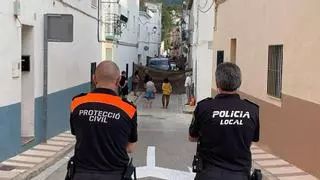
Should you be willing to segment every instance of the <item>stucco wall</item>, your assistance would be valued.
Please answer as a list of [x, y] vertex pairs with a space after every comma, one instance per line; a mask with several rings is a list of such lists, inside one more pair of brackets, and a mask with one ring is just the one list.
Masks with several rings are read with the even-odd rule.
[[[213, 31], [214, 21], [210, 21], [214, 18], [214, 9], [212, 6], [210, 9], [210, 3], [205, 4], [205, 0], [200, 0], [199, 5], [201, 10], [202, 11], [198, 10], [199, 15], [198, 16], [199, 20], [198, 29], [198, 46], [196, 51], [197, 59], [197, 100], [201, 100], [211, 96], [212, 79], [212, 68], [213, 60], [212, 62], [213, 51], [209, 47], [209, 42], [213, 40]], [[204, 11], [208, 10], [208, 12]]]
[[[21, 12], [20, 21], [24, 24], [32, 26], [35, 35], [34, 40], [35, 51], [34, 54], [36, 81], [36, 96], [40, 96], [42, 93], [42, 76], [43, 72], [42, 68], [43, 50], [43, 17], [44, 13], [70, 13], [74, 15], [74, 42], [70, 43], [50, 43], [49, 48], [49, 60], [51, 71], [49, 69], [49, 78], [54, 77], [48, 80], [54, 83], [59, 83], [54, 85], [52, 84], [49, 85], [49, 91], [53, 92], [57, 90], [74, 86], [89, 81], [88, 73], [90, 69], [90, 62], [100, 60], [97, 38], [96, 35], [96, 21], [87, 17], [82, 14], [73, 11], [57, 2], [53, 5], [51, 1], [47, 3], [37, 0], [33, 0], [28, 2], [21, 1]], [[13, 103], [19, 101], [20, 97], [20, 78], [12, 79], [11, 74], [11, 63], [20, 60], [21, 47], [20, 43], [21, 39], [21, 25], [13, 18], [13, 2], [9, 1], [2, 1], [0, 14], [1, 22], [7, 26], [2, 26], [0, 36], [1, 42], [0, 46], [2, 63], [4, 63], [1, 70], [1, 82], [5, 82], [7, 85], [2, 88], [3, 94], [11, 94], [1, 97], [0, 104]], [[89, 1], [85, 2], [70, 3], [74, 5], [85, 10], [90, 10]], [[61, 64], [66, 71], [62, 72], [61, 71]], [[76, 71], [80, 74], [70, 73], [73, 71]], [[55, 70], [59, 70], [60, 72], [57, 75]], [[95, 10], [91, 10], [93, 16], [94, 14]]]
[[[303, 1], [297, 0], [262, 0], [258, 1], [246, 0], [238, 1], [228, 0], [218, 7], [217, 26], [214, 35], [213, 72], [216, 68], [217, 58], [217, 50], [224, 50], [225, 61], [230, 61], [230, 42], [232, 38], [237, 38], [237, 43], [236, 64], [239, 65], [242, 71], [243, 81], [240, 91], [244, 95], [260, 105], [261, 137], [261, 147], [319, 177], [319, 156], [318, 152], [320, 147], [318, 139], [319, 135], [317, 128], [319, 123], [318, 119], [320, 102], [320, 83], [318, 83], [320, 61], [318, 59], [318, 52], [320, 48], [318, 44], [320, 36], [319, 12], [320, 1], [316, 0]], [[283, 57], [282, 98], [278, 100], [267, 95], [268, 52], [268, 46], [283, 44]], [[213, 89], [216, 89], [214, 82]], [[215, 78], [213, 73], [213, 83]]]
[[[112, 55], [113, 57], [113, 46], [114, 46], [112, 42], [103, 42], [102, 45], [102, 50], [101, 48], [102, 54], [101, 52], [102, 56], [102, 60], [111, 60], [113, 59]], [[110, 52], [108, 52], [112, 54], [111, 55], [107, 55], [106, 50], [107, 49], [109, 49]]]
[[[149, 32], [149, 27], [150, 17], [145, 14], [141, 13], [139, 16], [139, 21], [138, 19], [139, 27], [137, 28], [141, 28], [138, 31], [138, 54], [142, 55], [141, 56], [141, 63], [144, 65], [146, 65], [146, 62], [147, 56], [150, 56], [149, 50], [145, 50], [144, 48], [145, 46], [149, 46], [149, 43], [148, 43], [150, 40], [148, 32]], [[149, 48], [150, 50], [150, 47]]]
[[[13, 1], [9, 0], [0, 1], [0, 20], [1, 24], [0, 33], [0, 81], [2, 84], [0, 90], [0, 135], [1, 139], [0, 150], [0, 160], [13, 155], [27, 148], [36, 144], [40, 141], [39, 137], [43, 134], [42, 104], [43, 86], [43, 42], [44, 14], [49, 13], [68, 14], [72, 14], [74, 18], [74, 41], [70, 43], [49, 43], [49, 53], [48, 60], [49, 64], [48, 73], [48, 86], [49, 90], [48, 103], [48, 127], [47, 137], [50, 137], [69, 128], [68, 114], [69, 110], [68, 105], [75, 94], [89, 90], [90, 72], [90, 62], [101, 61], [101, 46], [97, 38], [97, 21], [87, 16], [64, 5], [57, 1], [47, 1], [37, 0], [21, 1], [21, 13], [19, 17], [19, 21], [14, 17], [13, 10]], [[21, 118], [24, 107], [21, 102], [23, 93], [28, 92], [22, 89], [23, 81], [23, 77], [12, 78], [12, 63], [19, 62], [22, 54], [31, 52], [32, 59], [31, 73], [25, 74], [25, 77], [33, 79], [30, 90], [34, 108], [34, 128], [35, 134], [34, 141], [24, 146], [21, 143]], [[21, 50], [22, 38], [22, 24], [27, 25], [32, 29], [33, 36], [27, 41], [32, 40], [33, 53], [29, 50], [26, 52]], [[66, 0], [67, 3], [93, 16], [97, 16], [97, 9], [91, 7], [91, 1], [88, 0], [84, 1]]]
[[[214, 62], [213, 69], [215, 69], [216, 61], [216, 50], [225, 50], [225, 59], [230, 61], [230, 38], [237, 38], [237, 63], [241, 68], [243, 72], [243, 83], [240, 90], [256, 97], [277, 105], [281, 105], [281, 101], [268, 97], [267, 92], [268, 45], [283, 44], [284, 48], [283, 55], [283, 76], [282, 93], [317, 103], [320, 103], [320, 83], [315, 83], [315, 77], [319, 77], [319, 71], [320, 61], [317, 60], [317, 55], [320, 48], [318, 43], [320, 38], [320, 25], [318, 19], [320, 11], [316, 8], [320, 6], [320, 1], [316, 0], [305, 1], [295, 0], [285, 0], [281, 1], [273, 0], [253, 1], [247, 0], [241, 1], [227, 1], [219, 6], [218, 10], [217, 25], [217, 30], [214, 34]], [[212, 87], [216, 88], [214, 82]]]
[[128, 75], [131, 76], [132, 74], [132, 64], [133, 62], [137, 63], [137, 44], [138, 40], [137, 38], [138, 28], [139, 6], [139, 1], [137, 0], [120, 0], [119, 5], [120, 3], [120, 13], [129, 18], [125, 28], [121, 29], [123, 30], [121, 36], [117, 37], [119, 43], [115, 43], [115, 45], [113, 49], [114, 54], [113, 59], [118, 65], [120, 67], [121, 71], [126, 70], [126, 64], [129, 64], [129, 70]]
[[[195, 85], [195, 94], [198, 102], [206, 98], [211, 96], [212, 78], [212, 58], [213, 54], [211, 49], [208, 48], [208, 43], [213, 40], [213, 31], [214, 21], [212, 21], [214, 18], [214, 8], [209, 9], [211, 4], [206, 2], [205, 0], [200, 0], [198, 1], [194, 1], [191, 11], [192, 17], [193, 21], [191, 21], [193, 29], [192, 40], [192, 46], [191, 50], [192, 52], [193, 74], [193, 78]], [[206, 12], [204, 11], [209, 10]]]
[[2, 84], [0, 90], [0, 106], [5, 106], [10, 104], [14, 104], [19, 102], [21, 97], [20, 86], [21, 88], [21, 83], [20, 78], [12, 78], [12, 63], [20, 62], [21, 54], [21, 43], [12, 43], [15, 42], [20, 42], [21, 37], [20, 30], [17, 26], [19, 26], [15, 20], [14, 22], [13, 15], [13, 5], [12, 1], [1, 1], [0, 12], [0, 20], [1, 24], [7, 25], [1, 25], [0, 32], [0, 64], [1, 62], [0, 71], [0, 81]]
[[[138, 36], [138, 44], [139, 42], [138, 52], [141, 56], [141, 64], [146, 65], [147, 56], [152, 57], [156, 55], [158, 56], [160, 52], [159, 51], [161, 43], [161, 20], [162, 12], [161, 8], [162, 8], [161, 4], [146, 3], [147, 7], [155, 10], [157, 10], [153, 12], [149, 9], [145, 12], [140, 12], [138, 23], [139, 23], [140, 30]], [[149, 47], [148, 51], [144, 49], [145, 46]], [[153, 30], [154, 26], [156, 29], [156, 31]]]
[[132, 74], [133, 62], [137, 63], [137, 47], [128, 46], [118, 45], [116, 49], [115, 47], [116, 55], [115, 59], [114, 57], [114, 61], [119, 67], [121, 72], [126, 70], [126, 64], [128, 64], [129, 65], [128, 74], [130, 77]]

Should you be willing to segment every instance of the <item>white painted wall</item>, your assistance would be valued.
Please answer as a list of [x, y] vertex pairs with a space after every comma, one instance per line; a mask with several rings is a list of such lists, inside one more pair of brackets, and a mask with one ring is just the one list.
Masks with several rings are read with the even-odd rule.
[[206, 0], [200, 0], [198, 1], [194, 1], [193, 7], [191, 12], [194, 20], [193, 23], [193, 32], [192, 36], [193, 36], [192, 48], [193, 78], [195, 85], [195, 94], [198, 101], [202, 101], [201, 100], [211, 96], [212, 81], [212, 77], [213, 69], [212, 71], [213, 61], [213, 53], [211, 49], [209, 49], [208, 43], [212, 42], [213, 38], [214, 16], [214, 6], [212, 6], [210, 10], [211, 2], [206, 3]]
[[[43, 19], [44, 13], [54, 13], [73, 14], [74, 20], [74, 41], [71, 43], [49, 43], [49, 93], [51, 93], [72, 87], [84, 83], [89, 82], [90, 78], [90, 62], [101, 60], [101, 47], [97, 40], [97, 21], [62, 4], [58, 1], [27, 0], [29, 1], [21, 1], [21, 14], [19, 17], [21, 23], [33, 27], [34, 35], [34, 63], [34, 97], [42, 96], [43, 88]], [[0, 0], [0, 20], [1, 24], [0, 33], [0, 82], [3, 83], [0, 90], [0, 107], [6, 105], [16, 103], [21, 101], [21, 76], [18, 78], [12, 78], [12, 62], [20, 62], [21, 52], [21, 25], [15, 18], [13, 12], [13, 0]], [[64, 2], [69, 3], [75, 7], [93, 16], [97, 17], [97, 9], [91, 7], [91, 0], [65, 0]]]
[[[160, 51], [161, 41], [161, 29], [162, 5], [160, 4], [146, 3], [147, 8], [146, 12], [140, 12], [139, 21], [138, 20], [140, 27], [140, 35], [138, 35], [138, 44], [139, 42], [138, 54], [141, 54], [141, 61], [143, 65], [146, 65], [146, 62], [147, 56], [152, 57], [157, 56], [160, 54], [159, 49]], [[150, 48], [147, 51], [143, 49], [146, 46]], [[154, 31], [154, 26], [156, 29], [156, 31]]]
[[34, 31], [33, 27], [29, 26], [22, 26], [22, 48], [21, 53], [26, 56], [26, 55], [30, 56], [30, 70], [32, 71], [25, 71], [21, 73], [21, 124], [21, 136], [26, 137], [30, 137], [34, 136], [34, 127], [35, 109], [34, 78], [35, 77], [34, 70]]
[[140, 63], [143, 63], [141, 64], [146, 65], [146, 57], [149, 56], [150, 56], [149, 50], [145, 50], [144, 47], [147, 46], [150, 48], [149, 46], [150, 36], [149, 38], [150, 33], [147, 32], [149, 32], [149, 28], [148, 24], [151, 17], [145, 12], [140, 12], [138, 23], [139, 23], [138, 38], [138, 54], [142, 55], [141, 56], [141, 60]]
[[196, 90], [197, 90], [196, 86], [197, 86], [196, 76], [197, 64], [196, 59], [197, 61], [197, 55], [196, 57], [197, 49], [197, 35], [198, 37], [197, 29], [198, 13], [197, 9], [198, 5], [198, 1], [193, 1], [193, 4], [191, 9], [189, 13], [190, 17], [190, 38], [191, 38], [190, 42], [191, 46], [190, 47], [190, 52], [189, 56], [188, 67], [193, 69], [192, 80], [194, 84], [195, 88], [194, 90], [195, 95], [197, 94]]
[[120, 0], [119, 5], [120, 3], [120, 13], [128, 17], [127, 27], [124, 29], [122, 34], [118, 39], [119, 43], [115, 45], [113, 49], [114, 55], [113, 60], [117, 63], [121, 71], [126, 70], [126, 64], [130, 65], [129, 66], [128, 75], [131, 76], [132, 74], [132, 66], [133, 62], [137, 63], [138, 58], [137, 47], [138, 37], [137, 39], [138, 28], [139, 6], [139, 0]]
[[0, 20], [1, 24], [0, 33], [0, 78], [1, 85], [0, 92], [0, 107], [15, 103], [20, 102], [21, 96], [21, 81], [20, 77], [18, 78], [12, 78], [12, 64], [20, 61], [21, 53], [21, 35], [20, 26], [17, 21], [14, 20], [13, 15], [13, 4], [11, 0], [0, 0]]
[[[49, 59], [48, 57], [49, 65], [49, 80], [49, 93], [55, 92], [60, 90], [63, 88], [67, 88], [79, 85], [90, 81], [90, 63], [92, 62], [101, 61], [101, 46], [98, 41], [97, 34], [97, 21], [79, 12], [70, 10], [70, 8], [64, 7], [61, 3], [57, 3], [53, 9], [54, 13], [72, 13], [74, 17], [74, 37], [73, 42], [69, 43], [49, 43]], [[91, 7], [91, 0], [81, 1], [69, 0], [71, 4], [86, 12], [95, 17], [97, 16], [97, 9]], [[61, 71], [61, 66], [65, 66], [63, 71]]]
[[[150, 14], [151, 18], [149, 23], [148, 24], [149, 28], [149, 32], [151, 32], [150, 39], [150, 43], [149, 41], [150, 47], [149, 52], [152, 56], [157, 55], [159, 55], [159, 49], [161, 45], [161, 33], [162, 25], [161, 27], [162, 15], [162, 4], [145, 3], [148, 9], [148, 13]], [[153, 30], [154, 27], [156, 27], [156, 31]]]
[[[216, 57], [216, 50], [225, 50], [225, 60], [230, 61], [230, 38], [237, 38], [237, 55], [236, 62], [242, 70], [242, 83], [240, 91], [277, 106], [281, 106], [282, 100], [267, 95], [268, 65], [268, 46], [272, 45], [283, 44], [283, 56], [282, 93], [287, 95], [320, 104], [320, 84], [316, 79], [319, 75], [319, 70], [320, 62], [318, 58], [320, 34], [320, 25], [319, 21], [320, 11], [316, 8], [320, 6], [320, 1], [316, 0], [305, 1], [297, 0], [291, 0], [281, 1], [273, 0], [253, 1], [247, 0], [245, 1], [227, 1], [219, 6], [217, 20], [217, 31], [214, 32], [215, 36], [214, 48]], [[238, 14], [235, 20], [234, 13]], [[212, 88], [216, 89], [215, 84]], [[249, 30], [254, 29], [254, 31]]]
[[[113, 4], [107, 3], [104, 5], [102, 5], [103, 9], [103, 16], [109, 24], [110, 13], [115, 14], [127, 16], [128, 20], [126, 27], [122, 27], [122, 32], [121, 36], [116, 35], [112, 32], [106, 35], [114, 38], [113, 42], [105, 46], [112, 46], [112, 60], [116, 62], [122, 71], [126, 69], [126, 65], [129, 64], [128, 75], [131, 76], [132, 74], [132, 63], [138, 63], [138, 54], [141, 54], [142, 63], [146, 65], [146, 57], [149, 56], [153, 57], [155, 54], [159, 55], [159, 50], [161, 38], [161, 4], [151, 4], [147, 3], [148, 9], [155, 9], [158, 11], [154, 12], [148, 11], [151, 16], [149, 17], [141, 17], [139, 14], [139, 0], [120, 0], [118, 4]], [[152, 33], [153, 27], [157, 27], [157, 33]], [[101, 32], [105, 32], [107, 30], [112, 31], [113, 28], [106, 28]], [[148, 51], [144, 51], [143, 48], [146, 46], [150, 47]], [[101, 51], [106, 51], [104, 46]], [[105, 52], [101, 52], [104, 56]]]

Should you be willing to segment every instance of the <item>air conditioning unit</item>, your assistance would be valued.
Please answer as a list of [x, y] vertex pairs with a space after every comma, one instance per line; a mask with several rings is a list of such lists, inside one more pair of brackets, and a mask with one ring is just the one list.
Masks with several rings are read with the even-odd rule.
[[220, 4], [224, 3], [226, 0], [215, 0], [215, 2], [217, 5]]
[[213, 41], [208, 41], [208, 48], [209, 50], [213, 50]]
[[127, 23], [128, 21], [128, 17], [125, 16], [121, 14], [120, 19], [122, 22]]

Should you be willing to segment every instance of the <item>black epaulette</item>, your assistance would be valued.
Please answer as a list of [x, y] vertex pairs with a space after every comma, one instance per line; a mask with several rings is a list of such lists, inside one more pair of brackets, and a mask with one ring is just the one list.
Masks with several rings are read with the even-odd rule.
[[202, 100], [197, 103], [198, 104], [208, 101], [214, 99], [212, 97], [208, 97]]
[[130, 101], [126, 98], [122, 98], [123, 101], [131, 105], [136, 108], [136, 104], [135, 106], [134, 102]]
[[72, 100], [77, 99], [75, 98], [81, 97], [87, 95], [87, 93], [82, 93], [80, 94], [79, 94], [73, 97]]
[[259, 105], [247, 99], [245, 99], [243, 100], [257, 107], [258, 109], [259, 107]]

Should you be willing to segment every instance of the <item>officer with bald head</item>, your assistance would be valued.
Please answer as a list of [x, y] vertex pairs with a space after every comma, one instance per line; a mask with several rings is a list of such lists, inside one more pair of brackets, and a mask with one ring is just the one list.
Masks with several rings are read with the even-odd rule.
[[110, 61], [104, 61], [97, 65], [97, 67], [93, 78], [94, 80], [97, 88], [98, 87], [99, 89], [99, 86], [103, 88], [109, 88], [115, 91], [118, 89], [120, 78], [120, 71], [118, 67], [114, 62]]
[[73, 180], [121, 180], [130, 160], [128, 154], [133, 152], [137, 139], [137, 115], [136, 108], [133, 104], [121, 99], [118, 95], [118, 90], [120, 78], [120, 72], [118, 67], [113, 61], [102, 61], [97, 67], [93, 78], [96, 88], [91, 92], [78, 95], [73, 98], [71, 105], [71, 111], [70, 122], [72, 134], [76, 136], [75, 154], [71, 161], [74, 163], [74, 171]]

